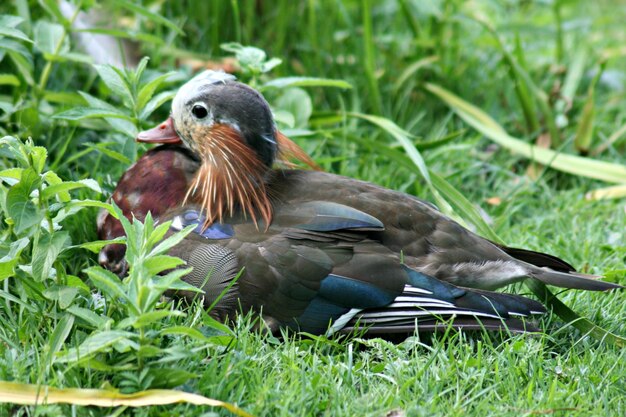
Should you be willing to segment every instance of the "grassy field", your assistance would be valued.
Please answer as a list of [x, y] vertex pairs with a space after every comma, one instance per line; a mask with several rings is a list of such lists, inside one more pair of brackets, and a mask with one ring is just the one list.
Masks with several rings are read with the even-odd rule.
[[[100, 202], [108, 198], [118, 178], [146, 148], [133, 142], [135, 132], [164, 120], [172, 94], [199, 66], [233, 67], [233, 56], [239, 57], [238, 78], [262, 90], [273, 107], [281, 130], [300, 144], [325, 170], [369, 181], [437, 202], [447, 213], [509, 245], [544, 251], [562, 257], [584, 272], [605, 274], [609, 280], [626, 285], [626, 218], [624, 166], [626, 159], [626, 3], [619, 1], [364, 0], [135, 2], [119, 0], [90, 8], [101, 20], [99, 31], [76, 29], [85, 17], [52, 1], [16, 1], [0, 5], [0, 137], [0, 281], [0, 380], [63, 387], [119, 389], [126, 393], [155, 388], [175, 388], [236, 404], [255, 416], [438, 416], [493, 415], [626, 416], [626, 351], [622, 340], [590, 336], [551, 313], [541, 319], [544, 335], [514, 335], [454, 333], [415, 336], [396, 342], [356, 337], [328, 339], [285, 335], [284, 340], [252, 332], [253, 318], [242, 318], [232, 331], [214, 322], [198, 305], [186, 306], [153, 299], [139, 323], [130, 286], [119, 289], [128, 299], [122, 303], [96, 266], [95, 221]], [[0, 404], [0, 416], [107, 416], [232, 415], [224, 409], [184, 404], [138, 408], [100, 408], [65, 405], [23, 406]], [[616, 335], [626, 335], [626, 293], [594, 294], [566, 290], [558, 297], [576, 312]], [[113, 48], [128, 46], [126, 62], [147, 67], [118, 73], [108, 66], [93, 66], [94, 34], [114, 36]], [[537, 144], [529, 153], [545, 164], [530, 161], [524, 144]], [[528, 295], [531, 291], [520, 284], [509, 290]], [[611, 198], [594, 199], [600, 190]], [[77, 2], [86, 11], [93, 2]], [[294, 85], [295, 77], [312, 77]], [[139, 275], [127, 285], [141, 284]], [[242, 50], [237, 44], [259, 48]]]

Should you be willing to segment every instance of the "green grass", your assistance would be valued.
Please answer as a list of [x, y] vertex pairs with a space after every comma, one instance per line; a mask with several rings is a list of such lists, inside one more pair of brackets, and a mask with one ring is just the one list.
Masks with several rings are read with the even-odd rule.
[[[112, 2], [99, 11], [137, 43], [137, 57], [150, 56], [146, 69], [127, 97], [84, 61], [74, 33], [62, 35], [70, 25], [51, 2], [18, 1], [0, 6], [0, 14], [22, 16], [22, 22], [3, 20], [0, 42], [0, 136], [11, 135], [48, 149], [46, 163], [34, 176], [52, 169], [64, 182], [94, 178], [103, 190], [101, 194], [85, 187], [70, 191], [72, 200], [106, 200], [123, 172], [146, 148], [131, 141], [133, 131], [155, 125], [168, 114], [169, 103], [159, 105], [151, 115], [141, 115], [140, 87], [161, 74], [175, 70], [153, 93], [165, 98], [192, 74], [188, 67], [177, 65], [190, 59], [215, 61], [232, 54], [219, 48], [226, 41], [255, 46], [284, 62], [270, 71], [257, 68], [237, 75], [258, 87], [280, 77], [307, 76], [347, 81], [352, 89], [317, 87], [263, 89], [283, 128], [327, 171], [374, 182], [434, 201], [436, 196], [402, 146], [389, 131], [349, 114], [359, 113], [383, 117], [407, 132], [405, 146], [416, 146], [429, 170], [440, 175], [482, 211], [494, 231], [506, 244], [553, 253], [581, 269], [626, 284], [626, 207], [623, 199], [587, 201], [585, 193], [611, 184], [538, 166], [529, 176], [529, 160], [501, 148], [462, 121], [442, 101], [422, 87], [427, 83], [437, 84], [486, 112], [512, 136], [532, 144], [542, 135], [552, 135], [552, 149], [624, 166], [626, 141], [622, 135], [609, 140], [626, 122], [625, 9], [610, 1], [466, 1], [459, 0], [378, 2], [362, 0], [163, 2], [130, 9], [126, 1]], [[251, 319], [242, 319], [231, 332], [214, 323], [198, 305], [186, 306], [163, 302], [150, 306], [150, 311], [184, 311], [187, 316], [168, 315], [142, 326], [125, 328], [129, 333], [114, 344], [100, 347], [91, 363], [61, 359], [91, 336], [105, 334], [135, 312], [100, 284], [84, 271], [97, 264], [94, 253], [67, 247], [95, 240], [96, 207], [88, 207], [68, 216], [51, 235], [64, 237], [58, 256], [47, 240], [54, 211], [71, 204], [61, 192], [46, 199], [13, 190], [9, 200], [33, 204], [20, 222], [44, 219], [43, 226], [7, 222], [13, 209], [6, 207], [11, 182], [4, 171], [0, 187], [1, 259], [18, 237], [28, 241], [0, 289], [0, 380], [68, 387], [95, 388], [117, 387], [127, 393], [157, 387], [175, 388], [234, 403], [257, 416], [289, 416], [626, 415], [626, 351], [603, 340], [596, 340], [549, 313], [540, 322], [547, 335], [448, 334], [415, 336], [395, 343], [355, 337], [330, 340], [286, 335], [284, 341], [252, 331]], [[225, 410], [187, 405], [108, 409], [56, 405], [35, 407], [0, 404], [0, 416], [229, 415]], [[624, 293], [598, 294], [568, 291], [558, 295], [572, 309], [613, 333], [626, 336]], [[111, 105], [124, 119], [84, 118], [86, 110], [105, 106], [82, 98], [78, 90]], [[36, 161], [13, 159], [4, 144], [0, 149], [0, 170], [37, 165]], [[47, 253], [57, 275], [30, 269], [46, 264]], [[72, 307], [94, 312], [88, 319], [77, 317]], [[499, 206], [487, 203], [492, 196], [501, 198]], [[592, 96], [594, 113], [584, 109]], [[509, 290], [528, 293], [520, 284]], [[452, 140], [431, 143], [452, 134]]]

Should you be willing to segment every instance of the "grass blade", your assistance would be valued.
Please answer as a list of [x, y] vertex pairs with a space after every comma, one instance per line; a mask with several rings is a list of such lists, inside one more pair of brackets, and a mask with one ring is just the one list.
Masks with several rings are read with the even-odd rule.
[[424, 87], [443, 101], [449, 106], [466, 122], [488, 138], [513, 152], [545, 165], [564, 172], [585, 177], [616, 183], [626, 183], [626, 166], [568, 154], [559, 153], [550, 149], [541, 148], [527, 143], [511, 136], [494, 120], [487, 114], [478, 108], [439, 86], [428, 83]]

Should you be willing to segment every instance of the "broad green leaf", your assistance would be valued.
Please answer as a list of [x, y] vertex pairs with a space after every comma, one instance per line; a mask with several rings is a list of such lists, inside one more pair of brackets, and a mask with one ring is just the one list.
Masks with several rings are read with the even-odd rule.
[[0, 179], [18, 180], [14, 183], [18, 183], [21, 178], [23, 168], [9, 168], [4, 170], [0, 171]]
[[54, 361], [56, 363], [73, 363], [87, 358], [92, 355], [102, 352], [109, 351], [115, 343], [123, 340], [132, 339], [138, 336], [134, 333], [118, 330], [110, 330], [108, 331], [96, 332], [87, 337], [78, 347], [72, 347], [67, 351], [57, 356]]
[[13, 276], [15, 272], [15, 267], [19, 260], [20, 255], [23, 249], [28, 245], [30, 240], [25, 237], [11, 242], [6, 248], [4, 243], [0, 245], [0, 281]]
[[2, 156], [10, 158], [16, 160], [23, 168], [27, 168], [30, 165], [28, 156], [24, 145], [21, 141], [16, 138], [12, 136], [5, 136], [0, 139], [0, 152], [2, 152]]
[[120, 111], [113, 111], [109, 109], [104, 109], [88, 107], [77, 107], [58, 113], [52, 116], [53, 118], [74, 121], [93, 118], [111, 118], [122, 119], [130, 121], [131, 117]]
[[[150, 248], [153, 247], [163, 239], [169, 230], [171, 224], [170, 222], [166, 222], [157, 226], [150, 234], [146, 242], [146, 246]], [[144, 222], [145, 224], [152, 223], [152, 216], [150, 212], [146, 217]]]
[[127, 103], [134, 105], [134, 100], [131, 88], [124, 76], [122, 71], [110, 65], [94, 65], [94, 67], [108, 88], [116, 95], [123, 99]]
[[64, 310], [70, 306], [78, 293], [78, 289], [74, 287], [57, 285], [53, 285], [46, 289], [43, 294], [49, 300], [58, 302], [59, 308]]
[[196, 225], [191, 225], [178, 232], [170, 236], [164, 240], [150, 252], [150, 256], [158, 255], [165, 253], [175, 246], [179, 243], [188, 235], [195, 229]]
[[18, 86], [21, 84], [19, 78], [12, 74], [0, 74], [0, 85], [5, 85]]
[[98, 253], [104, 246], [111, 244], [124, 244], [126, 241], [125, 237], [121, 237], [110, 240], [100, 240], [82, 243], [77, 245], [72, 246], [68, 248], [76, 248], [85, 249], [90, 251], [94, 253]]
[[95, 328], [102, 329], [106, 323], [111, 321], [111, 318], [101, 316], [88, 309], [72, 305], [66, 311], [72, 314], [78, 318], [89, 324]]
[[202, 290], [182, 280], [182, 276], [183, 277], [191, 272], [193, 268], [188, 268], [184, 269], [176, 269], [164, 275], [159, 276], [154, 279], [154, 283], [153, 287], [162, 291], [170, 290], [171, 289], [179, 291], [188, 291], [202, 293]]
[[294, 123], [289, 127], [306, 127], [313, 110], [312, 100], [307, 92], [300, 88], [290, 88], [283, 91], [276, 101], [276, 106], [281, 109], [286, 111], [292, 114], [294, 118]]
[[142, 87], [139, 91], [137, 98], [137, 109], [143, 109], [148, 103], [153, 96], [155, 92], [168, 78], [176, 73], [172, 71], [162, 75], [156, 77], [144, 85]]
[[[123, 119], [110, 117], [105, 119], [115, 130], [124, 133], [133, 138], [137, 135], [137, 129], [134, 123], [126, 119]], [[117, 108], [106, 102], [79, 90], [79, 93], [88, 104], [90, 107], [108, 110], [115, 113], [120, 112]]]
[[37, 281], [41, 281], [48, 276], [54, 262], [63, 248], [69, 241], [69, 233], [64, 231], [51, 233], [43, 232], [33, 251], [32, 272], [33, 276]]
[[3, 27], [14, 28], [24, 21], [23, 17], [18, 16], [10, 15], [3, 14], [5, 15], [0, 15], [0, 27]]
[[0, 25], [0, 36], [3, 36], [31, 43], [33, 42], [28, 38], [28, 36], [21, 31], [17, 29], [5, 26]]
[[88, 188], [100, 194], [102, 191], [99, 185], [95, 180], [91, 179], [84, 179], [77, 181], [68, 181], [58, 184], [51, 185], [44, 189], [41, 194], [43, 199], [47, 199], [57, 194], [66, 192], [70, 190], [81, 188]]
[[105, 202], [94, 200], [73, 200], [67, 203], [57, 214], [53, 219], [53, 223], [59, 223], [67, 217], [79, 211], [83, 208], [88, 207], [92, 207], [104, 209], [108, 211], [112, 215], [117, 218], [117, 214], [114, 213], [111, 204]]
[[105, 293], [111, 298], [119, 298], [128, 302], [130, 301], [126, 295], [125, 290], [119, 277], [107, 270], [98, 266], [93, 266], [85, 270], [92, 282], [98, 289]]
[[615, 183], [626, 183], [626, 166], [557, 152], [532, 145], [510, 136], [502, 127], [483, 111], [461, 99], [448, 91], [434, 84], [426, 84], [425, 88], [445, 102], [465, 121], [488, 138], [513, 152], [550, 167], [568, 173]]
[[211, 339], [207, 337], [198, 330], [197, 329], [183, 326], [171, 326], [173, 327], [168, 327], [158, 332], [162, 335], [170, 335], [185, 336], [198, 341], [207, 343]]
[[61, 25], [40, 20], [38, 20], [33, 29], [34, 35], [34, 42], [35, 46], [40, 52], [53, 55], [57, 52], [61, 53], [69, 51], [69, 44], [67, 39], [64, 40], [60, 50], [57, 51], [58, 44], [64, 39], [65, 31]]
[[32, 55], [30, 51], [21, 43], [7, 38], [0, 38], [0, 51], [4, 50], [12, 52], [21, 56], [27, 62], [32, 65]]
[[13, 63], [16, 67], [19, 73], [24, 79], [28, 85], [33, 86], [35, 83], [33, 76], [33, 64], [32, 60], [29, 56], [27, 57], [17, 52], [9, 51], [8, 55]]
[[277, 88], [298, 87], [333, 87], [345, 89], [351, 89], [352, 85], [346, 81], [342, 80], [312, 77], [295, 77], [289, 77], [277, 78], [267, 82], [262, 87], [262, 89], [269, 87]]
[[165, 26], [175, 31], [180, 35], [184, 35], [183, 31], [178, 25], [174, 23], [162, 16], [149, 10], [146, 8], [137, 4], [137, 3], [127, 0], [112, 0], [117, 4], [122, 7], [133, 11], [145, 17], [152, 22], [160, 24]]
[[[63, 183], [63, 181], [55, 172], [51, 171], [47, 171], [47, 172], [43, 174], [43, 180], [50, 186], [58, 185]], [[66, 191], [60, 191], [56, 193], [58, 198], [62, 202], [70, 202], [71, 198], [70, 194]], [[45, 189], [42, 193], [43, 194], [45, 193]]]
[[138, 329], [154, 323], [158, 322], [167, 317], [182, 317], [187, 314], [177, 310], [154, 310], [142, 314], [134, 318], [132, 325], [134, 328]]
[[254, 417], [235, 405], [205, 397], [200, 395], [176, 390], [166, 390], [162, 389], [141, 391], [130, 394], [123, 394], [115, 390], [67, 388], [64, 389], [41, 385], [22, 384], [14, 382], [6, 382], [0, 381], [0, 402], [27, 405], [50, 404], [69, 404], [85, 406], [109, 407], [137, 407], [183, 403], [219, 407], [223, 408], [238, 416], [245, 417]]
[[147, 119], [153, 112], [166, 102], [172, 100], [177, 92], [175, 91], [165, 91], [158, 94], [150, 99], [140, 112], [139, 119], [143, 120]]
[[44, 168], [47, 157], [47, 148], [40, 146], [29, 146], [29, 154], [32, 166], [37, 174], [41, 174]]
[[105, 155], [125, 165], [129, 165], [133, 162], [131, 160], [121, 153], [116, 151], [109, 148], [109, 146], [116, 145], [116, 143], [112, 142], [105, 143], [99, 143], [95, 144], [87, 143], [85, 145], [87, 148], [95, 150], [100, 153]]
[[149, 258], [145, 260], [143, 264], [151, 275], [155, 275], [166, 270], [175, 268], [181, 265], [185, 264], [185, 262], [179, 258], [167, 255], [157, 255]]
[[41, 177], [31, 168], [27, 168], [22, 173], [22, 177], [19, 183], [10, 188], [7, 194], [6, 204], [8, 214], [13, 220], [15, 224], [15, 231], [18, 235], [25, 230], [39, 223], [44, 216], [38, 209], [30, 198], [31, 193], [38, 188], [41, 183]]

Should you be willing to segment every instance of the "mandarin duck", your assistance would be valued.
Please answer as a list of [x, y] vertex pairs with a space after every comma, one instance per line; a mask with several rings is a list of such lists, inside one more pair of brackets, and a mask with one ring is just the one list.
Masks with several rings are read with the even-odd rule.
[[[163, 124], [138, 134], [137, 141], [163, 144], [147, 152], [122, 176], [112, 197], [128, 217], [143, 219], [148, 211], [160, 221], [170, 220], [173, 231], [195, 224], [195, 230], [169, 253], [181, 258], [194, 269], [183, 279], [203, 290], [205, 306], [212, 305], [221, 294], [210, 314], [222, 320], [232, 319], [238, 312], [259, 312], [272, 331], [285, 327], [316, 334], [351, 331], [362, 327], [370, 334], [399, 333], [447, 328], [530, 330], [536, 329], [519, 318], [546, 311], [541, 303], [521, 296], [494, 292], [498, 288], [527, 278], [566, 288], [600, 291], [621, 287], [575, 271], [571, 265], [551, 255], [501, 246], [474, 234], [438, 211], [433, 205], [416, 197], [358, 180], [319, 171], [271, 168], [276, 160], [289, 155], [315, 166], [305, 153], [276, 129], [269, 105], [260, 93], [222, 73], [206, 72], [184, 84], [173, 99], [171, 115]], [[124, 246], [111, 244], [100, 253], [100, 263], [119, 274], [125, 273]], [[104, 211], [97, 222], [101, 239], [124, 235], [119, 222]], [[241, 270], [241, 277], [231, 285]]]

